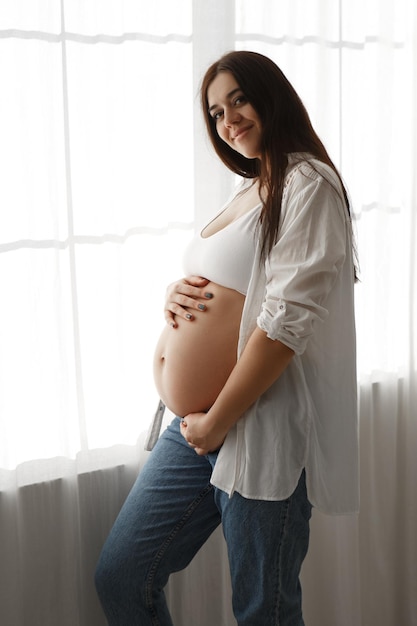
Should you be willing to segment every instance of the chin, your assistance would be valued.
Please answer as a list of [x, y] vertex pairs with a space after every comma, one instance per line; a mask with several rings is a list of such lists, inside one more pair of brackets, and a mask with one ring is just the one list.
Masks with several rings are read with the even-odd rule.
[[234, 150], [242, 156], [247, 159], [253, 160], [254, 159], [259, 159], [261, 158], [259, 154], [258, 153], [254, 154], [256, 153], [236, 149], [236, 147], [231, 146]]

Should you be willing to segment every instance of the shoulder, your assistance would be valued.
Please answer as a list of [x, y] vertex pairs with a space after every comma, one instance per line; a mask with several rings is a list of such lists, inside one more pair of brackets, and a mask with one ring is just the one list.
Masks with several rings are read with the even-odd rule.
[[349, 209], [345, 199], [344, 191], [340, 180], [337, 174], [331, 167], [309, 155], [297, 155], [290, 155], [287, 173], [284, 183], [280, 217], [281, 227], [296, 222], [299, 226], [303, 225], [307, 228], [304, 222], [311, 219], [317, 223], [323, 219], [328, 225], [336, 219], [344, 227], [346, 222], [350, 221]]
[[301, 188], [308, 186], [315, 183], [324, 184], [329, 184], [339, 194], [342, 192], [340, 180], [335, 171], [330, 166], [323, 162], [306, 153], [293, 153], [288, 155], [288, 165], [284, 184], [284, 188], [292, 187]]
[[283, 189], [282, 204], [282, 210], [285, 214], [294, 203], [298, 208], [300, 204], [311, 203], [321, 205], [330, 203], [333, 207], [337, 207], [340, 213], [344, 215], [345, 219], [349, 219], [349, 209], [346, 199], [346, 195], [339, 176], [334, 169], [325, 163], [309, 155], [296, 153], [289, 155], [289, 161]]

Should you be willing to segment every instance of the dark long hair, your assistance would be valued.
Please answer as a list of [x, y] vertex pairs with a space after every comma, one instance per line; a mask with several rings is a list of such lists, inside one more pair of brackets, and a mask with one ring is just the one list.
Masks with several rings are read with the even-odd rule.
[[[260, 188], [263, 192], [263, 206], [260, 217], [263, 235], [262, 258], [267, 256], [277, 240], [284, 182], [288, 161], [288, 154], [296, 152], [307, 153], [331, 167], [339, 178], [343, 193], [343, 198], [349, 208], [347, 193], [339, 174], [312, 125], [306, 109], [297, 93], [283, 73], [273, 61], [258, 53], [246, 51], [234, 51], [226, 54], [208, 68], [203, 79], [201, 87], [201, 104], [209, 136], [218, 156], [230, 170], [239, 175], [248, 178], [259, 177]], [[249, 159], [234, 150], [221, 139], [216, 129], [216, 123], [208, 110], [208, 88], [219, 73], [225, 71], [231, 72], [239, 86], [258, 114], [262, 127], [262, 159]]]

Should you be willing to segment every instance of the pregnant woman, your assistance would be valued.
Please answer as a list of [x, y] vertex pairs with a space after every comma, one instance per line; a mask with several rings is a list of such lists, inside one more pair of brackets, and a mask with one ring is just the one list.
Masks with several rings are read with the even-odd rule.
[[[211, 283], [194, 278], [194, 286], [200, 283], [205, 289], [192, 289], [192, 278], [173, 285], [170, 290], [169, 300], [174, 300], [177, 293], [188, 290], [193, 299], [184, 301], [185, 309], [176, 308], [178, 315], [166, 321], [174, 323], [174, 329], [167, 325], [160, 338], [155, 352], [154, 371], [156, 385], [161, 398], [172, 412], [180, 416], [206, 410], [214, 403], [236, 363], [240, 321], [255, 254], [255, 232], [261, 205], [258, 186], [255, 182], [230, 202], [222, 213], [201, 231], [188, 248], [184, 260], [184, 268], [189, 274], [196, 270], [205, 271], [205, 276], [210, 276]], [[205, 293], [211, 297], [209, 305]]]
[[[96, 572], [96, 586], [110, 626], [172, 625], [163, 590], [171, 573], [184, 569], [220, 522], [227, 543], [233, 593], [233, 610], [239, 626], [303, 626], [299, 572], [308, 547], [311, 506], [334, 515], [358, 510], [358, 468], [353, 287], [355, 274], [350, 217], [346, 191], [296, 92], [277, 66], [268, 58], [253, 52], [230, 52], [207, 69], [200, 93], [208, 133], [219, 158], [244, 181], [224, 208], [195, 236], [184, 255], [184, 279], [176, 281], [167, 290], [165, 312], [167, 323], [156, 347], [154, 369], [156, 386], [163, 401], [177, 416], [159, 439], [125, 503], [104, 546]], [[189, 626], [198, 626], [190, 614]]]

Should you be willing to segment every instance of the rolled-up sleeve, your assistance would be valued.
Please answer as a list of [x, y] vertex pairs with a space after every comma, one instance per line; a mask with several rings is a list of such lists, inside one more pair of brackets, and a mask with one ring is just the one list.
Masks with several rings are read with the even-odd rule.
[[326, 300], [345, 258], [347, 242], [347, 222], [349, 218], [337, 180], [333, 184], [305, 162], [291, 173], [283, 195], [281, 221], [278, 239], [266, 261], [266, 292], [261, 311], [257, 319], [257, 324], [271, 339], [280, 341], [300, 355], [304, 352], [317, 323], [327, 318]]

